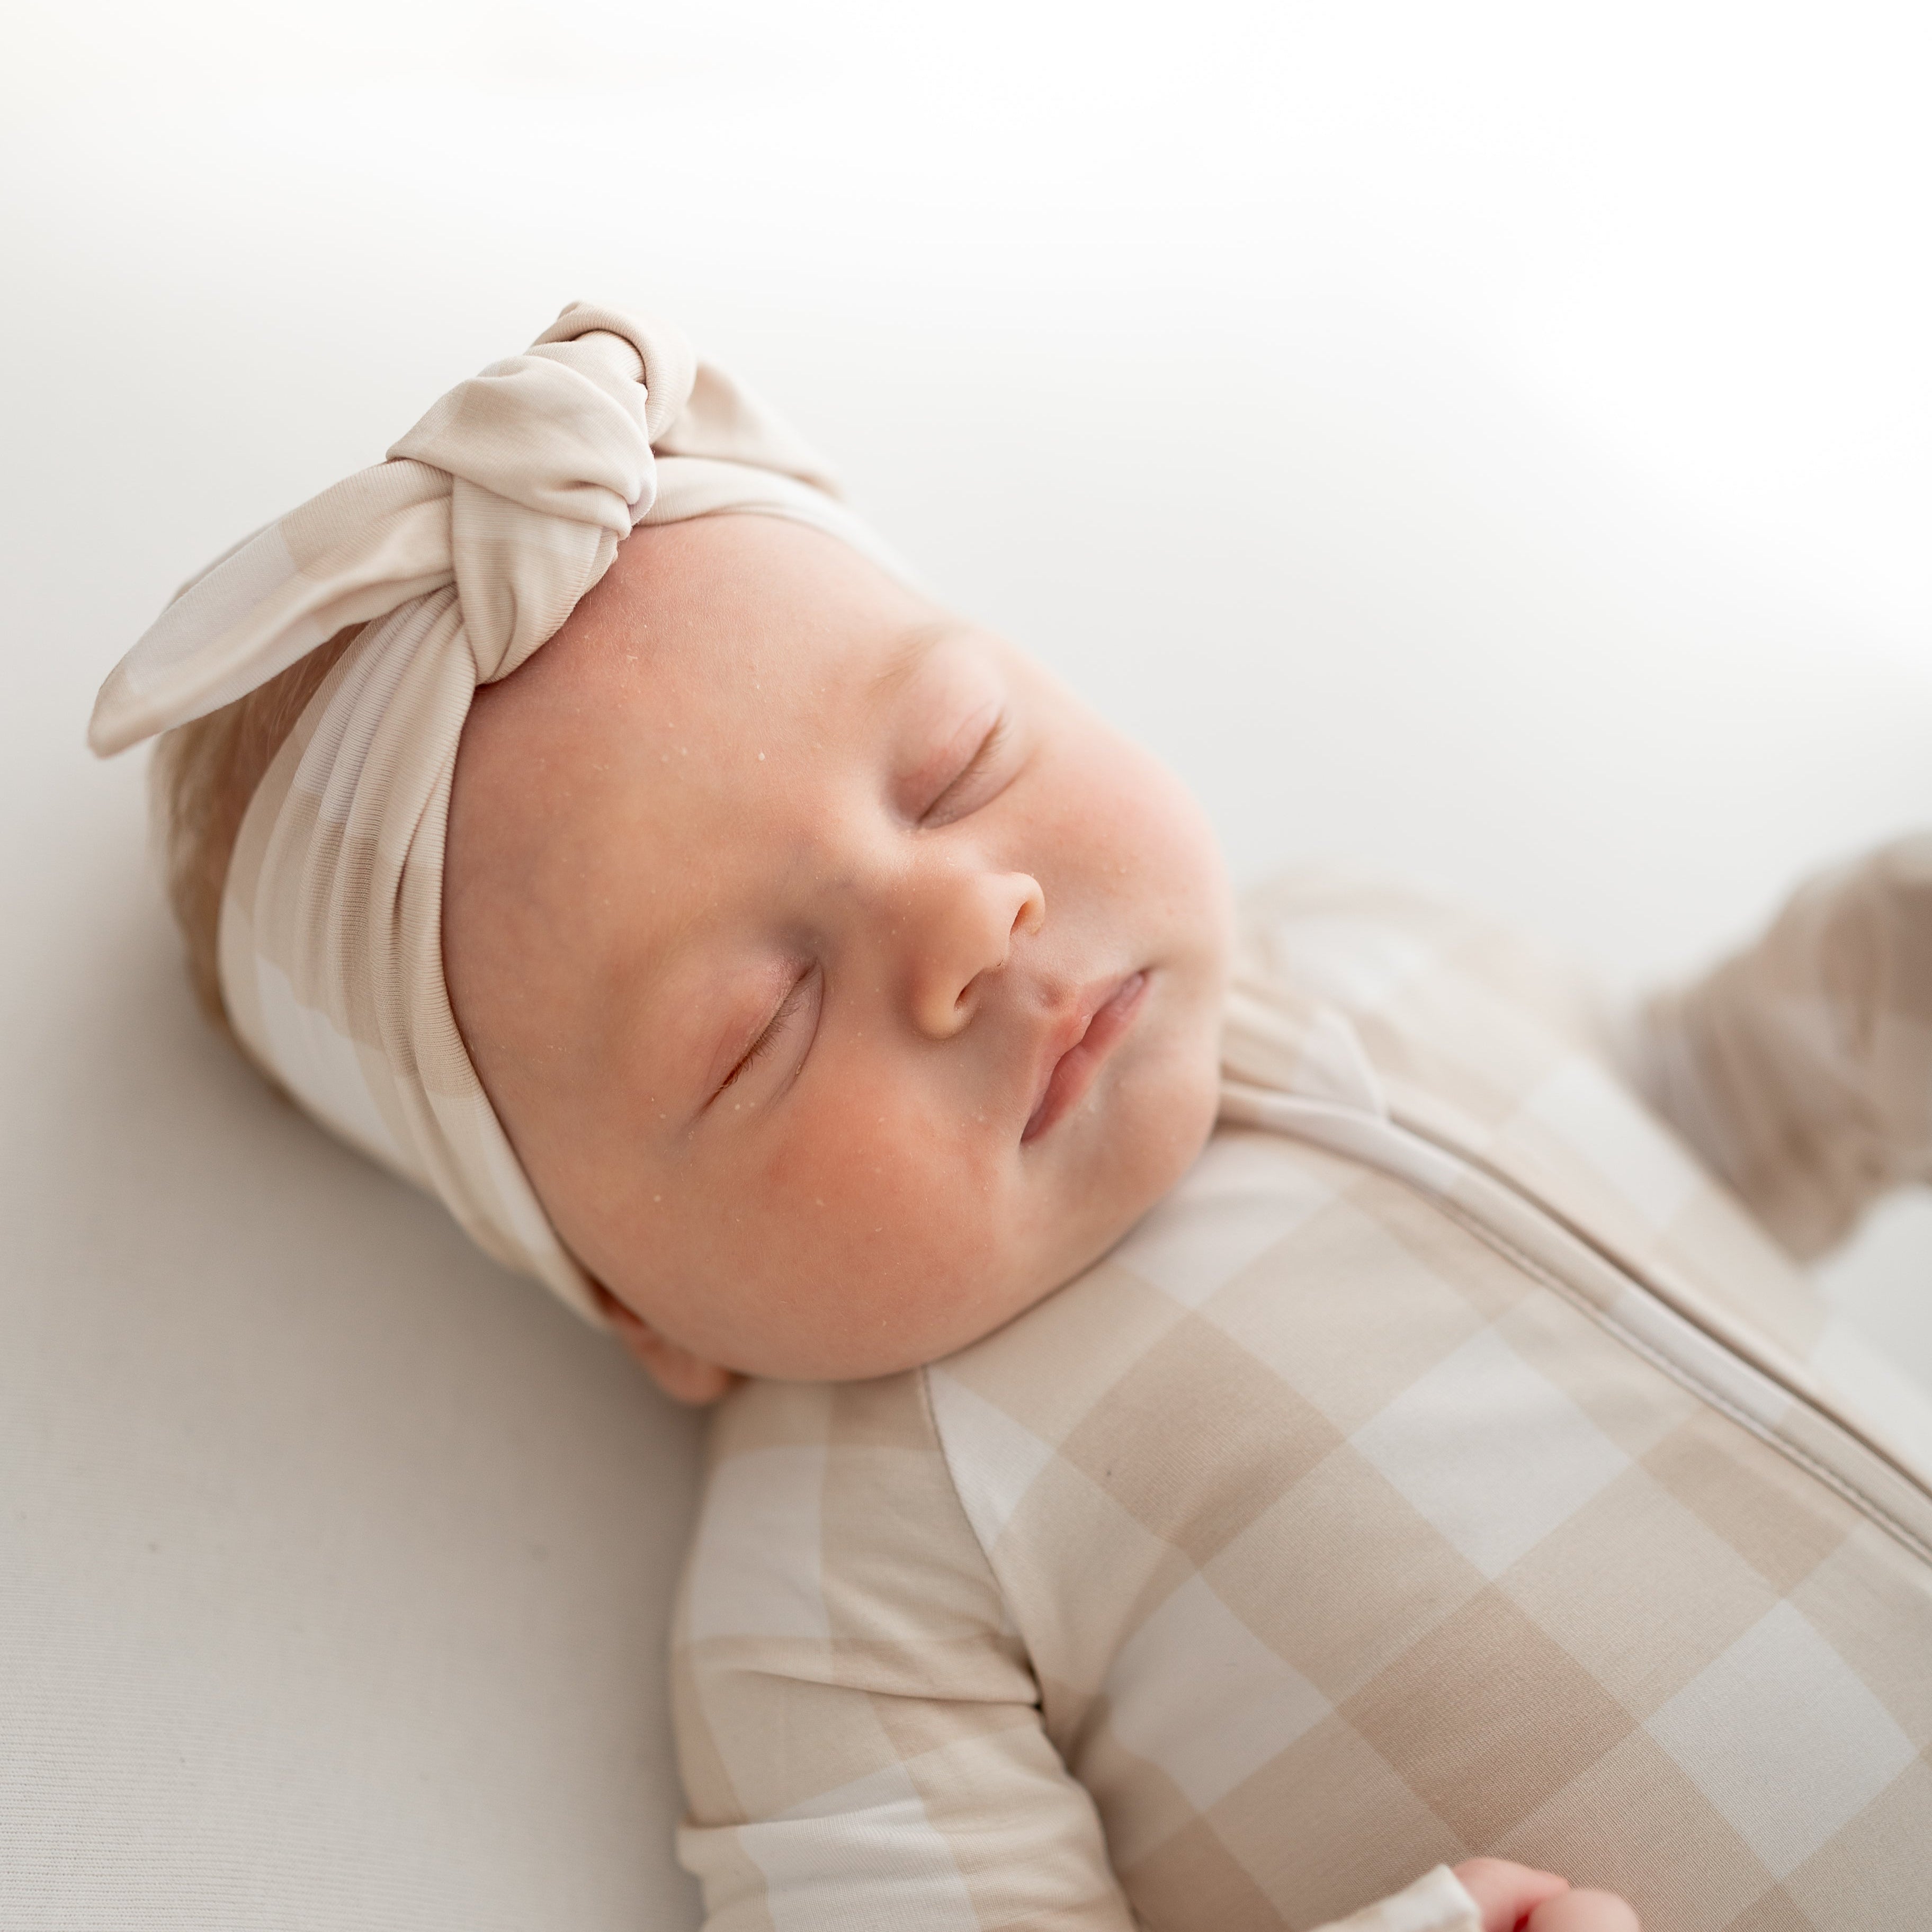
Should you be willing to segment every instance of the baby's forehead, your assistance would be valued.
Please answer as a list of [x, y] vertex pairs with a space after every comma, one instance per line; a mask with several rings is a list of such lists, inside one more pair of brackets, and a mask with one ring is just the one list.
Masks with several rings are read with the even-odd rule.
[[940, 610], [832, 536], [777, 518], [733, 514], [636, 531], [550, 643], [509, 679], [478, 694], [479, 709], [523, 712], [533, 724], [582, 725], [585, 706], [620, 704], [676, 724], [678, 709], [730, 713], [764, 691], [782, 688], [793, 703], [815, 699], [847, 706], [863, 700], [871, 684], [902, 674], [951, 622]]
[[778, 808], [860, 758], [916, 760], [973, 674], [948, 646], [974, 633], [830, 536], [774, 518], [731, 515], [636, 532], [556, 637], [512, 676], [479, 692], [464, 733], [452, 805], [452, 860], [466, 862], [472, 880], [484, 861], [499, 891], [548, 906], [580, 882], [616, 890], [636, 840], [679, 862], [717, 863], [749, 839], [770, 836]]
[[610, 1016], [662, 1008], [633, 997], [644, 983], [694, 994], [730, 958], [730, 936], [753, 929], [896, 784], [946, 755], [994, 672], [995, 641], [910, 593], [831, 537], [764, 519], [735, 517], [638, 532], [565, 629], [513, 676], [478, 694], [460, 746], [451, 810], [445, 898], [445, 944], [458, 1010], [493, 1015], [494, 1035], [526, 1057], [565, 1054], [586, 1079], [631, 1056]]

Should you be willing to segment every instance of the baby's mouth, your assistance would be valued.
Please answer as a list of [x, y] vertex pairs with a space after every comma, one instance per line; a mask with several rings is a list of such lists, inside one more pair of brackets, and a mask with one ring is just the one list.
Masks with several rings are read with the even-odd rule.
[[1046, 1132], [1083, 1099], [1110, 1053], [1136, 1019], [1148, 984], [1148, 974], [1142, 970], [1103, 989], [1100, 1003], [1076, 1016], [1069, 1025], [1072, 1036], [1052, 1064], [1022, 1134], [1023, 1144]]

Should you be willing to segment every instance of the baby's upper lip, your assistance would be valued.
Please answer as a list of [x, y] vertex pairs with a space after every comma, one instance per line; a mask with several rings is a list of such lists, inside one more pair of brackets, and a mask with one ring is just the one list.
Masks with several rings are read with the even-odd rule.
[[1022, 1141], [1030, 1141], [1046, 1132], [1083, 1098], [1111, 1050], [1132, 1022], [1148, 979], [1144, 969], [1090, 982], [1059, 1008], [1040, 1046]]

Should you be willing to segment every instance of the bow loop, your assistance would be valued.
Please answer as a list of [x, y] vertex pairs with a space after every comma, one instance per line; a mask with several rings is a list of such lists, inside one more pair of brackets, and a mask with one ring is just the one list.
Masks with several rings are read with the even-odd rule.
[[[292, 512], [211, 566], [158, 619], [106, 680], [96, 704], [89, 741], [104, 755], [215, 710], [266, 682], [338, 631], [454, 582], [463, 605], [464, 635], [480, 681], [506, 676], [552, 635], [614, 558], [616, 545], [656, 504], [659, 478], [652, 442], [677, 426], [691, 400], [699, 367], [688, 342], [676, 328], [602, 304], [570, 305], [526, 352], [496, 364], [443, 396], [377, 464]], [[782, 466], [791, 456], [788, 433], [774, 428], [774, 449]]]

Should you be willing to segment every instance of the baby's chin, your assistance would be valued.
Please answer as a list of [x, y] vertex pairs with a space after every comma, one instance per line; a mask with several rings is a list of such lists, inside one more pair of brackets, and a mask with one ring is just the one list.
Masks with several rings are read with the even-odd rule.
[[790, 1378], [857, 1380], [910, 1370], [955, 1354], [1021, 1317], [1100, 1262], [1178, 1183], [1198, 1158], [1213, 1129], [1218, 1108], [1218, 1066], [1213, 1057], [1183, 1086], [1163, 1082], [1157, 1108], [1146, 1109], [1105, 1162], [1104, 1185], [1094, 1185], [1074, 1166], [1058, 1196], [1035, 1208], [1022, 1234], [1006, 1244], [999, 1262], [970, 1283], [958, 1283], [956, 1248], [923, 1250], [910, 1243], [898, 1265], [906, 1282], [955, 1282], [950, 1292], [934, 1297], [910, 1292], [875, 1327], [850, 1335], [849, 1343], [808, 1376], [794, 1371]]
[[1081, 1274], [1118, 1242], [1181, 1178], [1198, 1156], [1214, 1126], [1220, 1105], [1220, 1009], [1203, 999], [1183, 1011], [1160, 1016], [1167, 1022], [1142, 1053], [1127, 1055], [1094, 1118], [1065, 1123], [1073, 1132], [1046, 1198], [1032, 1246], [1049, 1260], [1055, 1287]]
[[776, 1381], [838, 1382], [868, 1380], [916, 1370], [960, 1352], [1020, 1318], [1097, 1263], [1184, 1172], [1206, 1134], [1207, 1128], [1170, 1162], [1143, 1167], [1144, 1187], [1114, 1193], [1102, 1213], [1084, 1212], [1037, 1240], [1008, 1236], [982, 1259], [962, 1265], [963, 1232], [936, 1238], [925, 1227], [908, 1227], [882, 1256], [875, 1241], [854, 1249], [849, 1268], [830, 1259], [804, 1273], [764, 1285], [741, 1305], [728, 1332], [699, 1350], [747, 1376]]
[[1126, 1065], [1092, 1118], [1066, 1120], [1067, 1146], [1040, 1149], [1048, 1157], [1037, 1197], [1028, 1203], [1022, 1227], [1009, 1246], [1004, 1280], [991, 1285], [979, 1308], [986, 1318], [922, 1354], [927, 1362], [962, 1349], [1036, 1306], [1100, 1262], [1175, 1186], [1197, 1160], [1213, 1130], [1219, 1109], [1219, 1022], [1216, 1016], [1204, 1022], [1177, 1026], [1158, 1050]]

